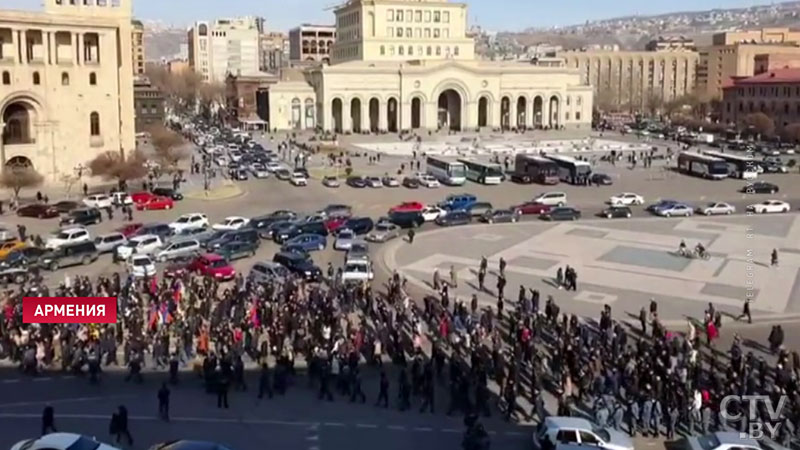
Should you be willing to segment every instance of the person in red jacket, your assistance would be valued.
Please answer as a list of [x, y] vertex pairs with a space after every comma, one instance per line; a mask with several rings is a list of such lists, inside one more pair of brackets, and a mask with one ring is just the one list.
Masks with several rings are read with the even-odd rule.
[[708, 320], [706, 325], [707, 345], [711, 346], [713, 342], [719, 335], [718, 329], [717, 328], [712, 320]]

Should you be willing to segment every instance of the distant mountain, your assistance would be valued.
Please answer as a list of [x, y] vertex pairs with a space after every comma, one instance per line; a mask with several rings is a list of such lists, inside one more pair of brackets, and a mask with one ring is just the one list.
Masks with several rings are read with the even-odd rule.
[[187, 44], [187, 28], [170, 25], [155, 21], [144, 21], [145, 28], [144, 39], [146, 60], [151, 61], [158, 61], [163, 58], [170, 59], [178, 57], [181, 51], [181, 44]]

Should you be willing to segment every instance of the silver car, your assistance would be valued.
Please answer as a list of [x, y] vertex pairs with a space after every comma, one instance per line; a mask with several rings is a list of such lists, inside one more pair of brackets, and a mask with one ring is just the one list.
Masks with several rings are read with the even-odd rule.
[[263, 283], [273, 281], [285, 280], [290, 274], [287, 268], [280, 264], [273, 262], [257, 262], [251, 269], [248, 275], [247, 280], [254, 283]]
[[351, 249], [353, 242], [356, 238], [356, 233], [349, 229], [342, 229], [338, 231], [334, 244], [334, 249], [336, 250], [347, 251]]
[[553, 448], [559, 444], [582, 445], [586, 447], [608, 450], [635, 450], [631, 438], [626, 434], [620, 431], [596, 426], [584, 418], [571, 417], [551, 416], [546, 418], [538, 427], [533, 436], [534, 445], [538, 448]]
[[386, 242], [399, 236], [399, 228], [397, 225], [389, 223], [380, 223], [366, 236], [366, 240], [370, 242], [374, 242], [379, 243]]
[[187, 239], [185, 240], [174, 241], [169, 243], [161, 250], [155, 253], [155, 259], [159, 262], [164, 262], [183, 257], [200, 253], [201, 249], [200, 243], [194, 239]]
[[357, 240], [352, 243], [350, 249], [347, 251], [345, 261], [363, 260], [369, 260], [369, 251], [368, 244], [363, 241]]
[[127, 238], [121, 233], [111, 233], [96, 237], [94, 240], [95, 247], [97, 248], [98, 253], [104, 253], [113, 252], [118, 246], [123, 245], [127, 243]]

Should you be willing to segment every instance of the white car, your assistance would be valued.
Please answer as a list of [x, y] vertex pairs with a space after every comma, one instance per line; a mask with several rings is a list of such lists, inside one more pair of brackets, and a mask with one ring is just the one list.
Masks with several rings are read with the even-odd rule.
[[388, 177], [385, 177], [381, 180], [384, 185], [388, 187], [398, 187], [400, 186], [400, 182], [396, 177], [390, 176], [386, 176]]
[[214, 224], [212, 227], [214, 230], [223, 231], [237, 230], [246, 226], [249, 224], [249, 219], [243, 217], [237, 216], [231, 216], [225, 218], [222, 222]]
[[118, 261], [126, 261], [134, 254], [152, 254], [156, 251], [162, 248], [163, 244], [159, 236], [155, 235], [142, 235], [129, 238], [127, 243], [116, 248], [116, 256]]
[[697, 208], [696, 212], [705, 215], [729, 215], [735, 213], [735, 207], [727, 203], [721, 202], [712, 202]]
[[278, 162], [276, 161], [269, 161], [265, 164], [265, 168], [270, 172], [274, 172], [284, 167]]
[[617, 206], [622, 205], [626, 206], [637, 205], [642, 205], [644, 202], [644, 198], [640, 195], [633, 193], [622, 193], [617, 195], [613, 196], [609, 199], [609, 204]]
[[425, 174], [418, 177], [418, 179], [421, 185], [427, 188], [437, 188], [441, 186], [437, 179], [430, 175]]
[[216, 158], [215, 161], [216, 164], [222, 167], [226, 167], [228, 165], [229, 161], [227, 157], [223, 155]]
[[259, 163], [252, 164], [251, 171], [254, 177], [258, 179], [263, 179], [268, 178], [270, 173], [264, 165]]
[[197, 213], [183, 214], [176, 220], [168, 225], [173, 230], [174, 234], [179, 234], [187, 230], [205, 228], [209, 226], [209, 222], [207, 217], [205, 214]]
[[130, 257], [127, 264], [129, 273], [130, 273], [136, 278], [151, 277], [156, 275], [156, 267], [149, 255], [141, 254], [135, 254]]
[[302, 172], [296, 171], [291, 174], [290, 180], [289, 180], [292, 185], [297, 186], [307, 186], [307, 179], [304, 173]]
[[667, 217], [680, 216], [687, 217], [692, 216], [694, 211], [692, 207], [688, 205], [676, 203], [656, 210], [656, 214], [660, 216]]
[[61, 230], [46, 241], [46, 249], [56, 249], [65, 245], [83, 242], [92, 240], [88, 230], [82, 227], [75, 227], [73, 228], [66, 228]]
[[791, 206], [786, 202], [778, 200], [767, 200], [757, 204], [749, 205], [747, 208], [748, 211], [758, 214], [771, 213], [783, 213], [787, 212], [791, 210]]
[[51, 433], [37, 438], [29, 439], [18, 442], [11, 447], [11, 450], [56, 450], [79, 449], [108, 450], [119, 450], [121, 449], [100, 442], [91, 437], [78, 434], [57, 432], [59, 433]]
[[113, 203], [112, 204], [112, 199], [110, 196], [103, 194], [97, 194], [93, 195], [90, 195], [83, 199], [82, 203], [88, 207], [92, 207], [101, 209], [104, 208], [111, 208]]
[[383, 187], [383, 185], [382, 180], [378, 177], [367, 177], [366, 180], [368, 186], [372, 188], [379, 188]]
[[341, 229], [336, 233], [336, 238], [334, 242], [334, 249], [344, 251], [350, 250], [354, 241], [356, 240], [357, 236], [352, 230], [348, 229]]
[[114, 192], [110, 195], [113, 205], [132, 205], [133, 201], [131, 197], [128, 193], [124, 192]]
[[435, 220], [440, 217], [443, 217], [447, 212], [443, 209], [437, 206], [426, 206], [421, 212], [422, 217], [426, 222], [430, 222]]
[[566, 193], [562, 192], [547, 192], [542, 194], [541, 194], [534, 198], [533, 202], [545, 205], [552, 206], [557, 206], [559, 207], [567, 205], [567, 197]]
[[373, 279], [374, 275], [372, 269], [372, 263], [368, 260], [348, 260], [345, 265], [342, 274], [342, 282], [354, 282], [369, 281]]
[[596, 426], [584, 418], [570, 417], [549, 416], [539, 425], [533, 436], [535, 448], [555, 448], [559, 445], [569, 445], [595, 449], [610, 450], [635, 450], [631, 438], [623, 432], [609, 428], [605, 428]]

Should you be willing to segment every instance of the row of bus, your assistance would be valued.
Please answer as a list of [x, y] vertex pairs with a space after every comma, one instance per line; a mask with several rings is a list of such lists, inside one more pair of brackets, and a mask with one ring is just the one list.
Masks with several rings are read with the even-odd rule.
[[757, 178], [759, 172], [764, 170], [764, 165], [777, 164], [781, 163], [772, 161], [758, 161], [749, 156], [743, 156], [714, 151], [705, 151], [701, 152], [681, 152], [678, 157], [678, 170], [686, 174], [714, 180], [721, 180], [729, 177], [750, 180]]
[[502, 166], [499, 164], [468, 159], [449, 160], [444, 158], [432, 156], [427, 158], [427, 172], [443, 184], [454, 186], [463, 185], [467, 180], [482, 184], [491, 185], [500, 184], [509, 175], [513, 181], [521, 183], [536, 183], [548, 185], [554, 185], [561, 181], [576, 184], [581, 184], [592, 174], [592, 168], [589, 162], [562, 155], [543, 155], [517, 154], [515, 160], [514, 171], [509, 174], [504, 173]]

